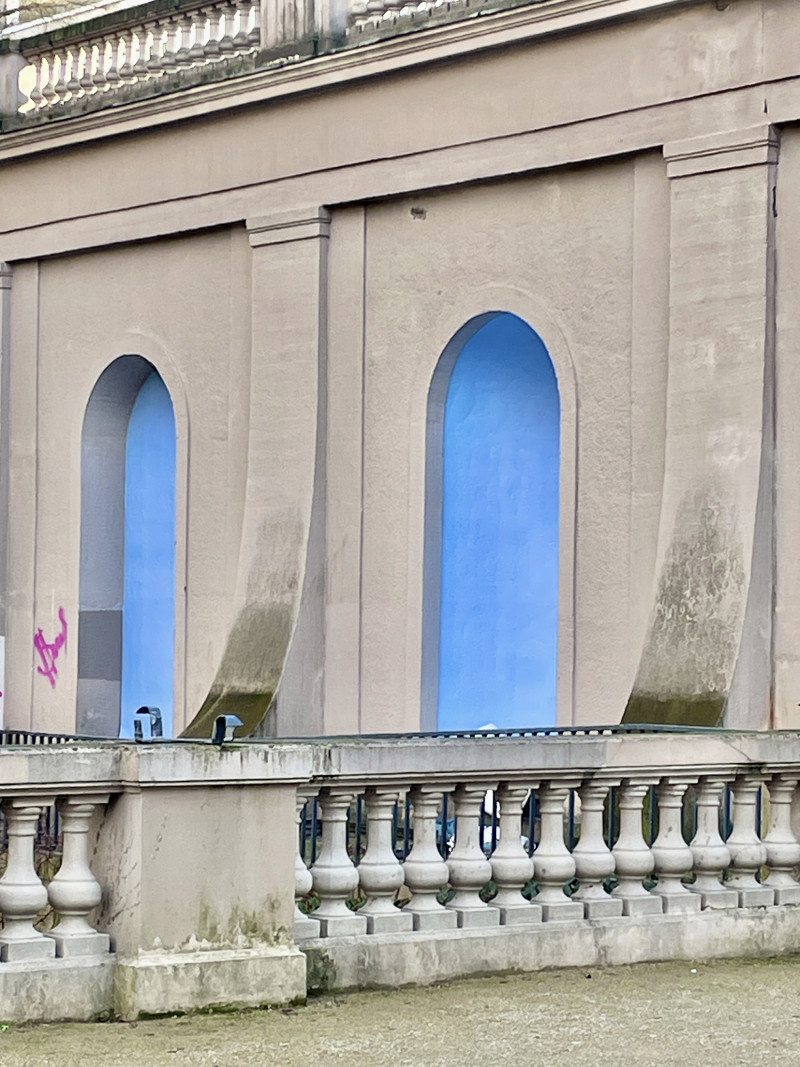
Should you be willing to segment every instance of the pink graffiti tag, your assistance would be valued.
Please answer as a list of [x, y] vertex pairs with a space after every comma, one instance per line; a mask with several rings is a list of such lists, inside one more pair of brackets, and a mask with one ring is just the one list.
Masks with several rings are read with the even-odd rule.
[[46, 642], [41, 627], [37, 630], [33, 640], [34, 646], [42, 662], [42, 666], [37, 666], [37, 672], [50, 680], [51, 687], [55, 688], [58, 672], [56, 664], [61, 649], [66, 647], [67, 639], [67, 622], [63, 607], [59, 607], [58, 615], [61, 625], [61, 630], [52, 643]]

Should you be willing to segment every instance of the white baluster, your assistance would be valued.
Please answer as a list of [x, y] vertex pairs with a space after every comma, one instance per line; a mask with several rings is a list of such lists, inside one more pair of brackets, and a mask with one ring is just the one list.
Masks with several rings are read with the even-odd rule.
[[605, 800], [611, 786], [619, 786], [619, 780], [594, 779], [585, 783], [579, 791], [581, 811], [581, 823], [580, 838], [572, 853], [576, 868], [576, 873], [581, 885], [572, 900], [583, 904], [585, 919], [595, 919], [622, 915], [623, 906], [622, 901], [606, 892], [603, 882], [615, 873], [615, 860], [605, 841], [603, 833], [603, 817]]
[[206, 54], [205, 47], [207, 39], [207, 14], [205, 9], [198, 9], [192, 16], [192, 44], [189, 50], [188, 57], [193, 66], [199, 66], [204, 64], [206, 60]]
[[104, 46], [103, 54], [108, 56], [108, 62], [105, 73], [106, 91], [115, 91], [121, 81], [119, 70], [120, 42], [119, 38], [115, 36], [107, 37], [105, 44], [109, 46], [107, 52]]
[[63, 798], [58, 805], [63, 842], [62, 862], [58, 872], [49, 884], [48, 891], [49, 902], [60, 916], [60, 922], [46, 935], [54, 940], [58, 957], [90, 956], [107, 954], [109, 950], [109, 935], [97, 932], [89, 925], [86, 915], [101, 902], [102, 891], [89, 866], [89, 842], [88, 837], [91, 819], [95, 809], [108, 803], [108, 794]]
[[670, 777], [662, 780], [657, 789], [659, 820], [659, 832], [652, 847], [658, 881], [651, 893], [662, 897], [664, 912], [670, 913], [688, 914], [701, 911], [701, 899], [682, 884], [681, 878], [692, 870], [693, 855], [683, 836], [682, 827], [682, 800], [691, 780]]
[[66, 84], [66, 99], [71, 100], [79, 98], [82, 94], [81, 77], [82, 79], [85, 50], [82, 46], [77, 46], [69, 52], [69, 71]]
[[367, 917], [367, 933], [395, 933], [413, 929], [413, 916], [394, 906], [393, 901], [396, 892], [403, 884], [404, 874], [393, 848], [393, 815], [398, 793], [371, 788], [366, 790], [365, 803], [368, 821], [368, 847], [358, 867], [361, 888], [368, 897], [367, 903], [358, 912]]
[[236, 12], [236, 8], [235, 3], [229, 2], [223, 4], [221, 9], [222, 13], [221, 34], [219, 42], [219, 48], [221, 55], [226, 57], [232, 55], [235, 51], [235, 46], [233, 36], [233, 29]]
[[493, 881], [498, 886], [498, 892], [489, 905], [499, 910], [501, 925], [514, 925], [541, 921], [542, 915], [540, 906], [525, 899], [520, 891], [533, 878], [533, 861], [521, 842], [521, 817], [522, 809], [530, 792], [526, 787], [505, 783], [497, 790], [496, 797], [499, 804], [499, 839], [490, 860]]
[[564, 886], [575, 876], [576, 868], [575, 861], [564, 843], [564, 803], [571, 789], [577, 786], [580, 782], [557, 781], [542, 783], [537, 791], [541, 826], [539, 843], [534, 853], [534, 877], [541, 889], [534, 901], [542, 907], [543, 921], [572, 921], [584, 919], [584, 906], [566, 896]]
[[56, 76], [56, 53], [51, 53], [47, 58], [47, 79], [41, 89], [42, 97], [41, 105], [42, 109], [51, 107], [57, 100], [57, 96], [55, 88]]
[[119, 67], [119, 76], [121, 84], [131, 84], [136, 80], [133, 70], [133, 66], [131, 60], [133, 45], [133, 30], [122, 30], [120, 34], [120, 43], [122, 62]]
[[82, 97], [87, 97], [96, 91], [94, 80], [94, 73], [96, 61], [96, 54], [95, 52], [96, 42], [89, 41], [83, 50], [83, 65], [81, 75], [79, 80], [80, 84]]
[[252, 24], [248, 34], [248, 40], [251, 51], [258, 51], [262, 46], [261, 30], [260, 26], [261, 10], [260, 2], [256, 2], [250, 4]]
[[800, 775], [796, 772], [792, 774], [780, 774], [773, 776], [769, 784], [770, 804], [770, 828], [763, 841], [767, 851], [767, 863], [770, 868], [770, 874], [764, 884], [774, 892], [775, 904], [783, 905], [800, 903], [800, 886], [790, 871], [800, 863], [800, 844], [792, 831], [791, 822], [792, 803]]
[[696, 878], [694, 884], [687, 888], [699, 895], [703, 909], [724, 909], [738, 906], [738, 893], [722, 885], [722, 874], [731, 862], [730, 853], [719, 832], [720, 801], [725, 779], [705, 777], [700, 780], [696, 793], [697, 830], [690, 844]]
[[293, 930], [294, 941], [307, 938], [318, 937], [320, 932], [320, 924], [317, 919], [302, 912], [297, 903], [311, 892], [313, 885], [313, 877], [306, 865], [300, 850], [300, 826], [302, 818], [302, 813], [306, 803], [314, 800], [309, 795], [298, 790], [296, 802], [297, 846], [295, 861], [295, 908]]
[[663, 912], [662, 898], [653, 895], [644, 889], [642, 880], [653, 872], [655, 860], [652, 853], [644, 839], [642, 831], [642, 801], [650, 786], [656, 783], [657, 779], [643, 780], [629, 780], [624, 781], [620, 791], [620, 834], [612, 850], [616, 868], [616, 876], [619, 883], [612, 894], [623, 902], [623, 915], [634, 916], [649, 914], [659, 914]]
[[174, 55], [175, 63], [179, 69], [185, 69], [191, 66], [190, 46], [193, 22], [193, 17], [191, 13], [185, 13], [176, 17], [180, 31], [180, 47]]
[[449, 881], [456, 894], [445, 906], [457, 914], [459, 927], [465, 928], [484, 927], [499, 925], [500, 917], [499, 911], [488, 906], [479, 896], [479, 891], [491, 879], [492, 869], [483, 852], [481, 839], [480, 816], [486, 791], [496, 785], [469, 785], [458, 785], [453, 795], [457, 824], [455, 845], [448, 858]]
[[47, 905], [48, 894], [34, 867], [34, 845], [39, 817], [47, 801], [22, 798], [5, 799], [1, 806], [8, 828], [8, 850], [6, 870], [0, 882], [0, 911], [5, 924], [0, 934], [0, 960], [7, 962], [51, 958], [55, 956], [55, 943], [35, 929], [33, 923], [39, 911]]
[[[145, 25], [137, 28], [135, 32], [136, 46], [136, 59], [132, 67], [133, 80], [138, 83], [147, 81], [150, 77], [150, 71], [148, 65], [154, 45], [153, 38]], [[153, 28], [158, 33], [158, 26]]]
[[34, 109], [40, 108], [43, 102], [42, 86], [44, 75], [44, 64], [45, 60], [43, 55], [31, 55], [29, 58], [31, 63], [35, 68], [35, 82], [28, 97], [29, 101], [34, 105]]
[[318, 895], [321, 903], [314, 916], [320, 923], [320, 934], [325, 937], [362, 934], [366, 932], [367, 922], [365, 917], [350, 910], [345, 901], [356, 894], [359, 881], [358, 873], [346, 850], [346, 825], [348, 808], [352, 800], [352, 794], [338, 789], [326, 789], [321, 792], [318, 803], [323, 825], [323, 842], [321, 851], [311, 870], [314, 889]]
[[248, 34], [249, 22], [250, 4], [249, 0], [235, 0], [235, 6], [237, 14], [237, 30], [233, 39], [234, 47], [237, 54], [250, 51], [250, 42]]
[[367, 0], [367, 13], [368, 21], [372, 26], [376, 27], [380, 26], [385, 10], [383, 0]]
[[58, 54], [58, 75], [54, 85], [54, 102], [64, 102], [69, 98], [68, 93], [68, 83], [71, 79], [71, 70], [73, 59], [73, 54], [70, 49], [66, 49]]
[[158, 22], [153, 29], [153, 37], [150, 52], [147, 62], [147, 66], [150, 77], [154, 79], [161, 77], [174, 63], [174, 57], [170, 55], [167, 59], [170, 49], [170, 42], [174, 43], [175, 32], [174, 23], [169, 20], [165, 22]]
[[215, 61], [219, 58], [221, 53], [220, 46], [220, 39], [222, 35], [220, 30], [221, 24], [221, 11], [216, 5], [212, 5], [204, 9], [204, 14], [208, 23], [208, 30], [204, 46], [204, 61]]
[[726, 844], [731, 854], [731, 875], [727, 886], [737, 891], [740, 907], [767, 906], [774, 903], [774, 891], [766, 885], [760, 885], [754, 876], [767, 861], [767, 849], [760, 839], [755, 826], [758, 794], [762, 786], [763, 776], [752, 774], [745, 774], [737, 777], [732, 788], [733, 798], [733, 828]]
[[[448, 881], [448, 868], [437, 847], [436, 840], [437, 815], [442, 794], [450, 791], [451, 786], [439, 786], [436, 790], [425, 787], [414, 787], [410, 793], [413, 815], [413, 845], [403, 865], [406, 886], [413, 896], [403, 910], [412, 916], [415, 930], [427, 931], [456, 928], [458, 924], [457, 915], [438, 902], [437, 895]], [[447, 834], [444, 825], [441, 833]]]

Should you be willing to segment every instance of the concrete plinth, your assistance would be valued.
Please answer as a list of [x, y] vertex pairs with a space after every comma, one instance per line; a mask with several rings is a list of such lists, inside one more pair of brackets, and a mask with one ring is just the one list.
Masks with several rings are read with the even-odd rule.
[[744, 908], [751, 907], [767, 907], [775, 904], [775, 894], [773, 890], [765, 886], [755, 886], [757, 887], [736, 888], [740, 907]]
[[620, 916], [623, 914], [623, 902], [608, 895], [606, 899], [598, 898], [594, 898], [583, 901], [574, 901], [582, 904], [584, 909], [584, 917], [587, 919], [599, 919]]
[[773, 889], [774, 897], [774, 903], [777, 905], [789, 905], [800, 904], [800, 885], [795, 886], [782, 886]]
[[490, 906], [497, 910], [500, 916], [500, 925], [511, 926], [526, 925], [532, 923], [542, 923], [542, 910], [540, 906], [532, 903], [510, 906], [497, 906], [490, 902]]
[[293, 936], [295, 941], [320, 936], [320, 925], [319, 921], [307, 916], [301, 919], [295, 919], [293, 925]]
[[700, 898], [702, 909], [721, 910], [739, 907], [738, 893], [734, 890], [720, 886], [719, 890], [704, 892], [695, 890], [690, 887], [690, 891], [694, 892]]
[[623, 905], [622, 915], [627, 917], [650, 915], [663, 914], [662, 898], [648, 894], [634, 896], [614, 898], [621, 900]]
[[284, 1004], [306, 999], [306, 958], [300, 950], [292, 946], [262, 946], [257, 948], [237, 950], [224, 949], [182, 953], [178, 952], [148, 953], [133, 959], [118, 960], [114, 983], [114, 1011], [121, 1019], [132, 1020], [143, 1014], [161, 1014], [209, 1008], [251, 1007]]
[[663, 911], [667, 914], [689, 914], [696, 913], [702, 910], [702, 903], [700, 898], [688, 892], [676, 893], [666, 893], [660, 894], [654, 891], [654, 895], [659, 896], [663, 903]]
[[325, 937], [354, 936], [367, 933], [367, 921], [365, 917], [354, 913], [348, 916], [334, 916], [328, 917], [320, 916], [318, 920], [320, 924], [320, 936]]
[[35, 963], [19, 961], [6, 964], [0, 970], [0, 1013], [4, 1021], [17, 1023], [71, 1020], [76, 1021], [88, 1021], [110, 1012], [113, 1006], [114, 956], [109, 954], [104, 957], [65, 959], [52, 959]]
[[467, 908], [451, 909], [457, 917], [457, 921], [459, 929], [483, 929], [500, 925], [500, 919], [499, 910], [492, 908], [487, 904], [479, 908]]
[[366, 914], [368, 934], [380, 934], [397, 933], [413, 930], [413, 919], [411, 915], [405, 914], [399, 909], [395, 908], [393, 913]]
[[55, 958], [56, 953], [55, 943], [43, 935], [35, 938], [17, 939], [5, 941], [0, 938], [0, 961], [7, 962], [38, 961]]
[[108, 954], [110, 950], [110, 940], [109, 935], [97, 932], [74, 936], [59, 936], [58, 927], [44, 935], [55, 942], [56, 956], [60, 958], [67, 958], [101, 956]]
[[566, 899], [562, 902], [544, 903], [540, 905], [542, 912], [542, 917], [544, 922], [560, 922], [565, 921], [570, 922], [584, 919], [584, 908], [582, 904], [578, 902]]
[[411, 913], [413, 921], [413, 930], [421, 932], [426, 932], [454, 930], [458, 927], [458, 915], [452, 911], [448, 911], [444, 906], [437, 910], [415, 912]]

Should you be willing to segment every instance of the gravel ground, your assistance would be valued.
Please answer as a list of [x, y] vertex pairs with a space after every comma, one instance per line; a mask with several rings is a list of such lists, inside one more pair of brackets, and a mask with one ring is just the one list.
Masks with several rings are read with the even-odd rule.
[[516, 1063], [550, 1067], [616, 1067], [627, 1063], [642, 1067], [698, 1067], [707, 1063], [749, 1066], [758, 1062], [800, 1066], [800, 957], [764, 960], [665, 963], [472, 979], [430, 988], [330, 996], [311, 1000], [306, 1007], [213, 1016], [186, 1016], [128, 1024], [119, 1023], [12, 1026], [0, 1030], [0, 1064], [4, 1067], [60, 1067], [89, 1064], [110, 1067], [173, 1067], [184, 1064], [211, 1067], [357, 1065], [361, 1067], [487, 1067]]

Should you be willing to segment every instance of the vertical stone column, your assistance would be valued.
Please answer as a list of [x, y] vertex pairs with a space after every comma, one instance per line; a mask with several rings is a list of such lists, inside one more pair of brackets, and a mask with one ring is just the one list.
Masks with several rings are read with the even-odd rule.
[[564, 804], [571, 788], [578, 787], [579, 781], [544, 782], [538, 789], [538, 798], [541, 823], [540, 840], [534, 855], [534, 877], [541, 887], [535, 902], [541, 906], [544, 921], [578, 920], [584, 917], [584, 905], [571, 899], [564, 893], [564, 886], [575, 876], [576, 864], [564, 841]]
[[533, 875], [533, 861], [521, 843], [521, 821], [522, 809], [531, 790], [518, 784], [503, 783], [495, 793], [499, 806], [499, 839], [490, 859], [492, 877], [498, 888], [498, 892], [490, 904], [500, 911], [500, 921], [502, 925], [514, 925], [541, 921], [542, 915], [541, 906], [523, 898], [521, 891]]
[[702, 909], [724, 909], [738, 906], [738, 893], [722, 884], [723, 871], [730, 866], [730, 851], [720, 835], [719, 827], [721, 794], [727, 779], [704, 777], [699, 782], [696, 795], [697, 829], [690, 846], [694, 862], [695, 882], [688, 889], [700, 896]]
[[800, 773], [796, 772], [787, 774], [775, 774], [769, 783], [770, 807], [770, 828], [763, 841], [767, 851], [767, 863], [770, 868], [770, 875], [763, 884], [774, 891], [775, 904], [800, 904], [800, 886], [791, 872], [800, 862], [800, 844], [792, 831], [791, 822], [792, 803], [800, 777]]
[[662, 898], [664, 911], [668, 913], [688, 914], [701, 911], [701, 899], [690, 892], [681, 882], [682, 875], [690, 873], [693, 863], [693, 855], [683, 836], [682, 823], [682, 809], [683, 797], [691, 781], [674, 777], [663, 778], [658, 787], [659, 832], [652, 847], [658, 881], [652, 892]]
[[718, 724], [754, 728], [765, 727], [771, 700], [771, 644], [773, 575], [774, 331], [775, 196], [778, 153], [777, 133], [767, 125], [665, 145], [664, 152], [671, 186], [670, 235], [670, 332], [666, 451], [657, 568], [659, 575], [640, 664], [625, 716], [628, 721]]
[[296, 800], [297, 850], [295, 860], [295, 906], [293, 928], [293, 936], [295, 941], [318, 936], [320, 931], [320, 924], [318, 920], [302, 912], [297, 903], [310, 892], [313, 886], [313, 876], [307, 867], [300, 849], [300, 827], [303, 809], [308, 801], [314, 799], [309, 794], [298, 789]]
[[399, 796], [398, 792], [367, 788], [365, 802], [368, 821], [368, 847], [358, 866], [360, 885], [369, 898], [359, 913], [367, 917], [367, 933], [396, 933], [413, 929], [413, 917], [393, 905], [394, 893], [403, 885], [404, 877], [403, 870], [394, 852], [392, 836], [393, 810]]
[[350, 910], [345, 901], [356, 894], [359, 883], [358, 872], [346, 850], [346, 825], [348, 809], [353, 799], [352, 792], [336, 789], [324, 789], [319, 796], [319, 806], [323, 825], [322, 846], [320, 853], [311, 870], [314, 889], [320, 897], [320, 905], [314, 916], [320, 923], [320, 933], [324, 937], [362, 934], [367, 932], [367, 921], [365, 917]]
[[632, 916], [651, 914], [661, 914], [663, 910], [662, 900], [648, 892], [643, 885], [643, 879], [652, 873], [655, 863], [654, 855], [644, 839], [642, 828], [642, 805], [644, 797], [651, 785], [657, 784], [658, 779], [626, 779], [623, 783], [620, 794], [620, 832], [612, 851], [616, 866], [616, 875], [619, 883], [613, 892], [614, 897], [623, 902], [623, 915]]
[[47, 905], [48, 894], [34, 867], [34, 846], [39, 816], [48, 801], [41, 798], [14, 798], [2, 801], [2, 809], [8, 826], [8, 854], [6, 870], [0, 882], [0, 910], [4, 923], [0, 936], [0, 961], [7, 962], [44, 959], [55, 956], [56, 947], [54, 941], [36, 930], [33, 924], [39, 911]]
[[[240, 716], [249, 730], [261, 723], [263, 733], [322, 733], [321, 697], [323, 652], [324, 482], [327, 253], [330, 219], [324, 208], [313, 208], [247, 220], [252, 256], [252, 343], [248, 459], [243, 530], [236, 589], [236, 610], [218, 670], [207, 697], [185, 736], [208, 737], [218, 707]], [[273, 700], [280, 680], [281, 701]]]
[[623, 902], [607, 893], [602, 883], [615, 873], [615, 860], [603, 837], [603, 817], [605, 801], [611, 787], [619, 785], [619, 780], [601, 779], [588, 780], [579, 790], [581, 806], [581, 827], [580, 838], [572, 854], [576, 867], [576, 874], [580, 882], [580, 888], [572, 899], [583, 904], [585, 918], [590, 919], [618, 916], [622, 914]]
[[483, 852], [480, 825], [480, 816], [487, 789], [496, 789], [496, 784], [458, 785], [454, 793], [454, 806], [457, 819], [456, 842], [447, 862], [450, 883], [455, 890], [455, 895], [446, 907], [456, 912], [460, 928], [486, 927], [500, 924], [499, 910], [490, 908], [479, 896], [480, 889], [491, 879], [492, 867]]
[[757, 797], [764, 781], [763, 776], [756, 774], [744, 774], [737, 777], [732, 789], [733, 797], [733, 828], [727, 842], [731, 857], [731, 876], [727, 885], [738, 892], [739, 907], [767, 906], [774, 903], [774, 890], [759, 883], [755, 877], [767, 859], [767, 848], [762, 842], [756, 827]]
[[[427, 931], [457, 928], [458, 922], [456, 913], [445, 908], [437, 899], [437, 895], [448, 881], [448, 867], [438, 850], [436, 840], [437, 818], [442, 795], [451, 791], [453, 785], [440, 785], [434, 788], [419, 786], [413, 787], [410, 793], [413, 813], [413, 845], [403, 865], [406, 885], [413, 895], [403, 911], [412, 915], [415, 930]], [[444, 825], [441, 833], [447, 833]]]
[[46, 935], [55, 941], [57, 956], [62, 957], [103, 955], [109, 951], [110, 941], [108, 934], [98, 932], [87, 922], [87, 914], [101, 902], [102, 890], [89, 865], [89, 833], [91, 817], [95, 809], [108, 803], [109, 796], [105, 794], [61, 798], [58, 804], [63, 840], [63, 854], [60, 868], [48, 887], [48, 899], [60, 917], [58, 925]]

